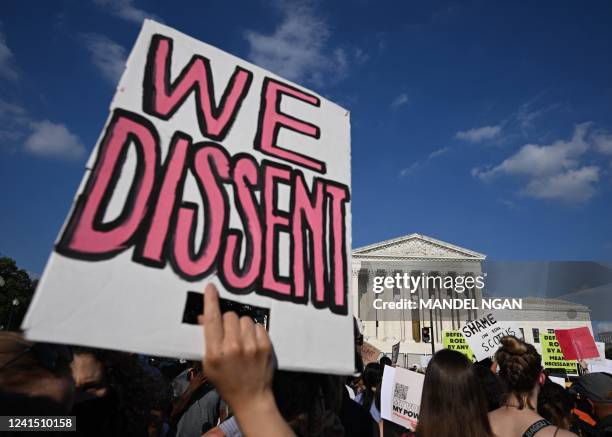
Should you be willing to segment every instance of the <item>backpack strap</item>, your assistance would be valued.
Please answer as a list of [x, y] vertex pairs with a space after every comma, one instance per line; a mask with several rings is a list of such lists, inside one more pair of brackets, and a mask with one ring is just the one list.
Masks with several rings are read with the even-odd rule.
[[523, 434], [523, 437], [534, 437], [536, 433], [543, 429], [544, 428], [551, 425], [551, 423], [545, 419], [540, 419], [532, 424]]

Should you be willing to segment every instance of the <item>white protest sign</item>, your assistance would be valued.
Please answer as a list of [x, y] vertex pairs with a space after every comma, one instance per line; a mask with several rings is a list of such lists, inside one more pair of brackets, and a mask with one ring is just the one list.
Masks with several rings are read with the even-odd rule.
[[603, 373], [608, 373], [612, 374], [612, 360], [606, 359], [605, 359], [600, 362], [596, 362], [596, 361], [590, 363], [589, 368], [589, 372], [592, 373], [602, 372]]
[[200, 359], [203, 351], [202, 327], [187, 321], [188, 293], [199, 303], [206, 283], [215, 283], [222, 298], [263, 310], [280, 368], [350, 374], [354, 370], [353, 329], [348, 283], [350, 263], [350, 125], [348, 112], [335, 104], [258, 67], [161, 24], [146, 19], [130, 56], [111, 105], [108, 121], [91, 156], [71, 210], [60, 233], [23, 326], [29, 339], [131, 351], [146, 354]]
[[431, 361], [432, 355], [421, 355], [420, 358], [421, 369], [426, 369], [430, 361]]
[[549, 375], [548, 378], [553, 382], [558, 385], [559, 385], [564, 388], [565, 388], [565, 379], [560, 377], [552, 376]]
[[418, 420], [420, 409], [421, 398], [424, 380], [424, 375], [422, 374], [398, 367], [385, 366], [383, 376], [381, 387], [381, 417], [400, 425], [415, 431]]
[[493, 313], [489, 313], [475, 320], [468, 323], [461, 328], [461, 332], [472, 350], [477, 361], [481, 361], [494, 355], [500, 345], [500, 339], [505, 336], [511, 335], [522, 339], [520, 331], [514, 324], [506, 321], [497, 321]]
[[[594, 342], [597, 348], [599, 353], [599, 357], [586, 360], [587, 365], [589, 372], [594, 373], [593, 368], [598, 369], [605, 368], [605, 342]], [[601, 371], [600, 369], [596, 371]]]
[[599, 358], [595, 358], [590, 361], [596, 361], [603, 362], [605, 359], [605, 343], [603, 342], [595, 342], [597, 348], [599, 353]]

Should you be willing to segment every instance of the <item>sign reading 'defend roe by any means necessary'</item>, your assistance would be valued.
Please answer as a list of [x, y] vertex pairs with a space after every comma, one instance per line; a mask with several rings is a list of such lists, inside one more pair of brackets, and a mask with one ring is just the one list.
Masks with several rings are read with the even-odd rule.
[[29, 339], [132, 351], [147, 354], [199, 359], [203, 351], [201, 326], [183, 321], [189, 294], [202, 293], [206, 283], [216, 283], [222, 298], [267, 310], [267, 325], [281, 368], [342, 373], [354, 371], [353, 328], [347, 271], [350, 265], [350, 125], [348, 112], [337, 105], [249, 63], [160, 24], [146, 20], [131, 53], [111, 105], [109, 118], [91, 157], [71, 211], [61, 231], [24, 324]]
[[465, 355], [470, 361], [474, 362], [474, 354], [472, 350], [461, 332], [456, 330], [450, 330], [446, 331], [442, 331], [443, 347], [447, 349], [455, 350]]

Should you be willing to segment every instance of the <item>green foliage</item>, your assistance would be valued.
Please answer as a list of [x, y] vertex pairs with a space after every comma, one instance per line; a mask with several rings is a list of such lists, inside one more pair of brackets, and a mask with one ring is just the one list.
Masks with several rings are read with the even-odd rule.
[[[35, 291], [37, 281], [31, 279], [26, 271], [18, 268], [14, 260], [7, 257], [0, 257], [0, 289], [0, 325], [6, 329], [10, 318], [10, 324], [9, 329], [14, 330], [18, 330]], [[13, 303], [16, 298], [19, 303], [16, 307]]]

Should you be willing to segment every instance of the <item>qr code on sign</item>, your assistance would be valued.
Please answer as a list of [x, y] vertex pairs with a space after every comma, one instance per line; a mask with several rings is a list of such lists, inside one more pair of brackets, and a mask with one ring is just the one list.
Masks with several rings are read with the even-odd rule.
[[397, 383], [396, 383], [394, 391], [394, 398], [398, 399], [405, 400], [408, 394], [409, 387], [405, 385]]

